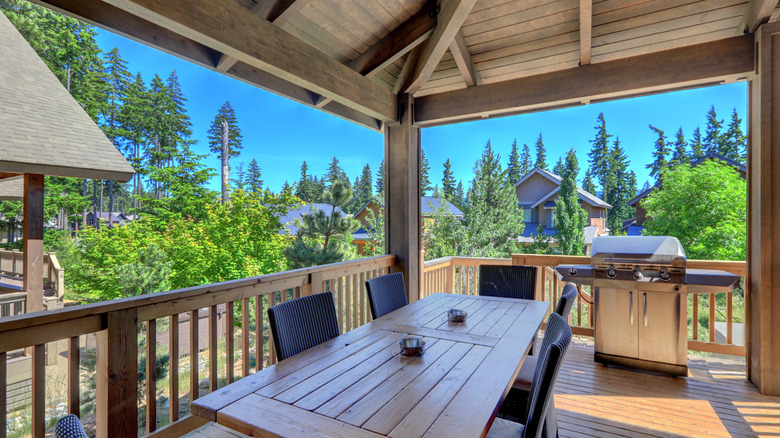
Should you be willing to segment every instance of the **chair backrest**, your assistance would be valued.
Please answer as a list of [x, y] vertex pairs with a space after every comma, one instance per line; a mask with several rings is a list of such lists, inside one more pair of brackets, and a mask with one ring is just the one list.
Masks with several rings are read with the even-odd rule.
[[567, 321], [578, 292], [576, 288], [573, 283], [566, 283], [563, 290], [558, 302], [556, 306], [555, 312], [561, 316]]
[[481, 265], [479, 268], [479, 284], [478, 291], [479, 295], [533, 300], [535, 296], [537, 267], [506, 265]]
[[333, 295], [331, 291], [299, 298], [270, 307], [267, 312], [277, 358], [280, 361], [334, 338], [340, 335]]
[[88, 438], [79, 419], [76, 415], [70, 414], [59, 419], [55, 426], [55, 434], [56, 438]]
[[556, 313], [552, 313], [548, 320], [542, 345], [533, 378], [529, 396], [528, 411], [527, 419], [523, 433], [523, 438], [533, 437], [537, 438], [542, 436], [543, 429], [547, 428], [547, 436], [556, 436], [555, 431], [557, 427], [555, 420], [553, 397], [554, 386], [565, 355], [572, 338], [572, 331], [565, 319]]
[[402, 273], [392, 273], [368, 280], [365, 282], [372, 318], [376, 319], [382, 316], [408, 304], [408, 301]]

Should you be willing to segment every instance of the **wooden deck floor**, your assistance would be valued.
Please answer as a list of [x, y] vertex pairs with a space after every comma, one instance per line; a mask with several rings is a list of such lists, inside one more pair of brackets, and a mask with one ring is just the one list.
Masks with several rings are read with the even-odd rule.
[[689, 357], [689, 378], [676, 378], [606, 366], [593, 362], [593, 343], [577, 339], [569, 350], [556, 385], [555, 402], [561, 437], [591, 436], [596, 437], [701, 437], [705, 436], [726, 437], [780, 436], [780, 397], [763, 396], [745, 378], [744, 364], [723, 359]]

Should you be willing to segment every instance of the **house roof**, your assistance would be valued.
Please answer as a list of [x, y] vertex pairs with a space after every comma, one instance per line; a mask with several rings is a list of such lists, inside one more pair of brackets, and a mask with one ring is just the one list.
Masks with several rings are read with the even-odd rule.
[[[535, 203], [531, 204], [531, 208], [535, 208], [559, 191], [562, 178], [559, 176], [536, 166], [535, 168], [522, 177], [515, 185], [517, 188], [533, 175], [541, 175], [557, 185], [557, 187], [545, 195], [539, 198]], [[578, 194], [579, 198], [593, 206], [611, 209], [612, 206], [591, 193], [584, 190], [578, 187]], [[546, 203], [544, 207], [549, 207]]]
[[0, 83], [0, 172], [19, 174], [29, 173], [59, 176], [127, 181], [135, 171], [54, 75], [6, 17], [0, 14]]
[[[432, 197], [427, 197], [423, 196], [421, 199], [421, 216], [431, 216], [435, 211], [443, 206], [445, 207], [447, 211], [457, 217], [463, 217], [464, 213], [451, 203], [445, 199]], [[376, 201], [376, 199], [372, 199], [358, 210], [355, 214], [355, 217], [359, 215], [370, 205]]]
[[[690, 167], [695, 167], [707, 160], [713, 160], [722, 162], [739, 170], [742, 177], [745, 178], [747, 172], [747, 168], [745, 165], [714, 152], [710, 151], [698, 159], [692, 162]], [[655, 189], [662, 187], [661, 181], [657, 181], [656, 184], [641, 192], [632, 199], [628, 201], [628, 206], [633, 206], [646, 197]]]
[[[288, 211], [286, 215], [280, 217], [280, 221], [285, 228], [282, 232], [286, 230], [293, 234], [297, 233], [298, 228], [295, 224], [295, 220], [301, 218], [302, 215], [307, 213], [319, 211], [319, 210], [323, 211], [328, 215], [330, 214], [332, 207], [330, 204], [320, 203], [308, 203], [296, 209]], [[337, 206], [335, 211], [341, 211]]]
[[23, 200], [23, 191], [24, 187], [23, 176], [20, 175], [3, 179], [0, 179], [0, 200], [11, 201], [19, 201]]

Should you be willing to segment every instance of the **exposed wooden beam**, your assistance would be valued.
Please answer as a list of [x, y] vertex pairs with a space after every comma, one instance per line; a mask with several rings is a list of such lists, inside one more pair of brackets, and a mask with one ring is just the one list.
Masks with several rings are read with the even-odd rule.
[[460, 72], [464, 79], [464, 81], [468, 87], [476, 85], [479, 83], [478, 77], [475, 65], [472, 59], [470, 51], [465, 41], [461, 31], [459, 29], [449, 47], [453, 57]]
[[400, 93], [403, 86], [414, 67], [417, 61], [420, 49], [420, 47], [417, 47], [410, 52], [394, 85], [393, 89], [393, 93], [398, 94]]
[[[201, 66], [215, 70], [222, 54], [205, 45], [182, 36], [149, 21], [138, 17], [118, 8], [100, 1], [70, 0], [33, 0], [35, 3], [79, 19], [92, 25], [103, 28]], [[242, 62], [239, 62], [227, 70], [225, 74], [255, 86], [309, 106], [314, 106], [311, 91], [304, 87]], [[340, 113], [332, 112], [328, 107], [324, 111], [375, 130], [380, 123], [373, 117], [354, 111]], [[355, 114], [361, 114], [357, 120], [350, 117]]]
[[592, 0], [580, 0], [579, 5], [580, 42], [580, 65], [587, 65], [591, 63], [592, 33]]
[[754, 71], [753, 36], [742, 36], [717, 41], [618, 60], [584, 66], [550, 73], [421, 97], [415, 100], [417, 121], [423, 126], [429, 126], [483, 118], [496, 115], [506, 115], [578, 105], [585, 101], [595, 102], [714, 84], [727, 80], [743, 79]]
[[428, 80], [456, 35], [477, 0], [442, 0], [436, 26], [432, 34], [422, 45], [418, 60], [404, 87], [405, 92], [411, 94], [417, 91]]
[[24, 174], [23, 213], [23, 289], [27, 293], [26, 302], [26, 313], [34, 312], [43, 310], [43, 283], [44, 249], [43, 239], [44, 231], [44, 174]]
[[233, 0], [214, 0], [207, 2], [191, 0], [170, 0], [163, 2], [156, 0], [108, 0], [107, 2], [130, 13], [241, 61], [319, 94], [324, 95], [373, 117], [391, 120], [397, 118], [395, 96], [386, 89], [355, 72], [319, 50], [254, 14], [248, 14], [245, 9]]
[[760, 25], [768, 21], [778, 4], [778, 0], [750, 0], [745, 13], [738, 27], [737, 32], [740, 35], [744, 33], [754, 33]]
[[238, 61], [238, 59], [228, 55], [222, 55], [218, 61], [215, 66], [216, 70], [221, 72], [225, 72], [235, 65]]

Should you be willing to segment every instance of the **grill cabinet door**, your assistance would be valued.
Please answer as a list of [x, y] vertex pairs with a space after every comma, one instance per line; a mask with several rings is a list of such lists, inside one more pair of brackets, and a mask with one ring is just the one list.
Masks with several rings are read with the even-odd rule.
[[626, 357], [637, 358], [639, 349], [638, 342], [638, 308], [637, 292], [624, 289], [619, 289], [599, 287], [596, 291], [596, 315], [595, 352]]
[[680, 329], [681, 313], [682, 300], [687, 296], [683, 294], [656, 292], [648, 292], [638, 291], [638, 297], [639, 355], [640, 359], [673, 364], [686, 364], [685, 356], [687, 352], [687, 342], [681, 343], [681, 338], [687, 337], [687, 332], [683, 333]]

